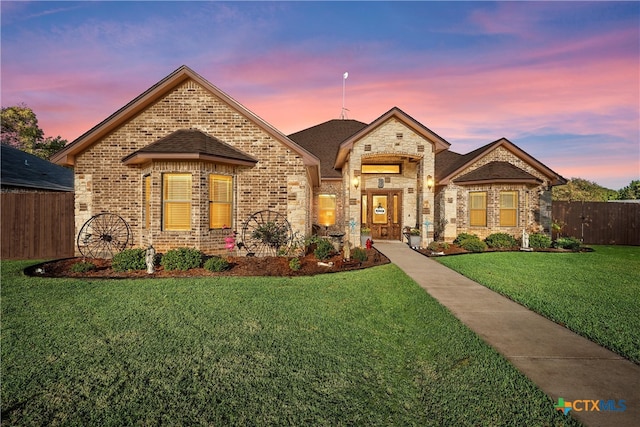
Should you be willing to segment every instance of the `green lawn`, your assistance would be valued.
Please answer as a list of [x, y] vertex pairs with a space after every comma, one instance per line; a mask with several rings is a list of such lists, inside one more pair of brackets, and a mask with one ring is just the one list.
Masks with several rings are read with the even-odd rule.
[[635, 362], [640, 364], [640, 247], [622, 246], [594, 246], [595, 251], [576, 253], [509, 252], [489, 253], [438, 258], [441, 263], [551, 319]]
[[296, 278], [246, 278], [135, 280], [97, 280], [25, 278], [20, 272], [27, 262], [2, 262], [2, 425], [160, 425], [404, 425], [576, 425], [575, 421], [554, 410], [553, 401], [443, 308], [393, 264], [360, 271]]

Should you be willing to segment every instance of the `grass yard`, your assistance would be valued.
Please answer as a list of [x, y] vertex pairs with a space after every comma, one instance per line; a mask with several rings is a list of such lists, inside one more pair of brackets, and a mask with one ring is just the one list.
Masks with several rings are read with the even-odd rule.
[[640, 247], [622, 246], [594, 246], [595, 252], [569, 253], [547, 253], [499, 252], [439, 258], [439, 262], [549, 318], [635, 362], [640, 364]]
[[247, 278], [127, 280], [97, 280], [28, 278], [20, 274], [27, 262], [2, 262], [2, 425], [187, 425], [435, 425], [578, 425], [552, 408], [555, 403], [442, 307], [393, 264], [360, 271], [296, 278]]

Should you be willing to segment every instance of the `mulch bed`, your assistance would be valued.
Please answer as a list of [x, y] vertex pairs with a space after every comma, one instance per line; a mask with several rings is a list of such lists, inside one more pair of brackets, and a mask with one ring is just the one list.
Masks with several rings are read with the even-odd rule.
[[[144, 270], [121, 272], [114, 271], [111, 267], [111, 260], [99, 259], [71, 258], [52, 261], [30, 267], [25, 270], [25, 274], [30, 276], [47, 277], [100, 278], [161, 278], [194, 277], [245, 276], [304, 276], [361, 269], [386, 264], [390, 262], [385, 256], [375, 249], [366, 249], [368, 259], [361, 263], [355, 261], [345, 262], [340, 253], [323, 262], [328, 264], [333, 263], [331, 267], [318, 265], [318, 261], [312, 253], [300, 258], [301, 264], [301, 270], [293, 271], [289, 266], [290, 258], [282, 257], [224, 257], [231, 263], [231, 268], [222, 272], [213, 272], [200, 268], [183, 271], [175, 270], [167, 271], [157, 265], [155, 273], [149, 274]], [[96, 266], [96, 270], [80, 273], [73, 272], [71, 268], [75, 264], [83, 261], [91, 262]]]
[[[447, 249], [440, 251], [432, 251], [425, 248], [415, 249], [420, 253], [429, 257], [437, 257], [453, 255], [469, 254], [474, 253], [466, 250], [455, 244], [450, 244]], [[566, 249], [554, 248], [536, 248], [528, 252], [547, 252], [560, 253], [583, 252], [592, 252], [594, 249], [587, 247], [581, 247], [579, 251], [574, 251]], [[518, 252], [522, 250], [518, 247], [501, 249], [489, 248], [483, 252], [474, 252], [477, 253], [500, 252]]]

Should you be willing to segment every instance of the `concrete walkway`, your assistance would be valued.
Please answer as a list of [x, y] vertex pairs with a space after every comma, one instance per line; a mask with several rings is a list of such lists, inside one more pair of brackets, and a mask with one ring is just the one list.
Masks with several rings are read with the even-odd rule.
[[386, 242], [376, 241], [375, 247], [411, 277], [423, 288], [486, 342], [500, 353], [557, 403], [560, 397], [566, 402], [580, 400], [625, 401], [626, 411], [594, 411], [592, 403], [585, 404], [579, 401], [570, 414], [588, 426], [640, 427], [640, 366], [629, 361], [506, 298], [434, 261], [412, 250], [403, 242]]

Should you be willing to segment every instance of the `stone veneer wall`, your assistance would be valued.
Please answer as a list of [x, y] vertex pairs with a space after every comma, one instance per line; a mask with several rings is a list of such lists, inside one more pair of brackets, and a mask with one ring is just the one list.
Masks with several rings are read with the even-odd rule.
[[[228, 231], [208, 230], [208, 173], [235, 174], [234, 229], [239, 230], [250, 214], [260, 210], [271, 209], [287, 216], [294, 230], [307, 235], [310, 231], [309, 211], [311, 190], [309, 178], [301, 157], [210, 92], [192, 81], [186, 81], [125, 124], [78, 155], [75, 160], [76, 232], [93, 215], [103, 212], [109, 212], [122, 216], [132, 228], [134, 247], [145, 247], [152, 243], [159, 252], [178, 246], [196, 247], [208, 253], [219, 253], [224, 245], [223, 238]], [[176, 130], [196, 128], [209, 134], [260, 160], [254, 167], [231, 166], [202, 162], [155, 162], [140, 166], [127, 166], [122, 163], [122, 158]], [[187, 232], [170, 232], [161, 230], [161, 185], [163, 172], [187, 172], [193, 173], [192, 230]], [[152, 199], [151, 230], [145, 230], [142, 218], [143, 206], [143, 176], [150, 173], [152, 177]]]
[[[385, 178], [384, 189], [403, 189], [402, 227], [420, 225], [422, 232], [422, 245], [425, 246], [433, 230], [432, 226], [427, 234], [423, 225], [425, 221], [433, 222], [434, 205], [433, 192], [427, 189], [425, 181], [428, 175], [435, 176], [433, 144], [412, 130], [396, 118], [392, 118], [382, 124], [353, 145], [349, 161], [343, 168], [343, 180], [345, 187], [345, 220], [345, 230], [353, 246], [360, 246], [361, 195], [369, 188], [377, 188], [378, 178]], [[396, 160], [403, 159], [402, 174], [398, 175], [381, 174], [361, 176], [360, 169], [364, 159], [369, 159], [373, 163], [382, 159]], [[362, 181], [356, 190], [351, 183], [354, 176], [360, 176]], [[352, 234], [348, 223], [352, 217], [356, 221], [356, 226]], [[409, 162], [406, 157], [416, 158], [418, 162]]]
[[[507, 161], [543, 181], [541, 185], [500, 183], [477, 185], [457, 185], [452, 182], [440, 192], [439, 203], [445, 202], [445, 212], [447, 223], [445, 235], [445, 240], [450, 242], [460, 233], [472, 233], [484, 238], [493, 233], [502, 232], [514, 235], [516, 238], [521, 236], [523, 230], [550, 233], [551, 225], [551, 205], [548, 188], [548, 178], [504, 147], [498, 147], [461, 172], [457, 176], [462, 176], [492, 161]], [[499, 195], [501, 191], [518, 191], [518, 225], [514, 227], [499, 227]], [[487, 191], [487, 227], [470, 227], [469, 222], [469, 214], [468, 210], [469, 194], [473, 191]]]

